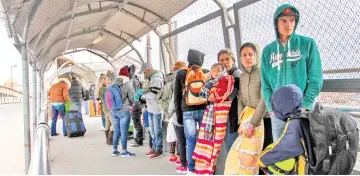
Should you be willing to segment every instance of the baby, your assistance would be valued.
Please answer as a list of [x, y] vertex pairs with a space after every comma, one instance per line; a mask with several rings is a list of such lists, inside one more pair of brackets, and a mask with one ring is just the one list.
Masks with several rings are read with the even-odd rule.
[[221, 64], [217, 63], [212, 65], [211, 70], [211, 77], [207, 80], [203, 89], [200, 95], [206, 98], [212, 103], [222, 103], [226, 100], [227, 100], [233, 88], [233, 82], [232, 82], [234, 78], [230, 75], [227, 75], [227, 71], [225, 67]]
[[228, 115], [231, 105], [232, 100], [229, 100], [229, 95], [233, 92], [234, 80], [233, 76], [227, 74], [227, 71], [223, 65], [216, 63], [211, 68], [211, 76], [207, 80], [205, 84], [200, 93], [200, 97], [201, 96], [208, 99], [209, 103], [204, 114], [201, 126], [200, 127], [197, 143], [193, 154], [193, 158], [195, 161], [195, 165], [194, 174], [202, 174], [213, 175], [214, 170], [217, 159], [220, 151], [220, 147], [223, 140], [226, 134], [226, 126]]

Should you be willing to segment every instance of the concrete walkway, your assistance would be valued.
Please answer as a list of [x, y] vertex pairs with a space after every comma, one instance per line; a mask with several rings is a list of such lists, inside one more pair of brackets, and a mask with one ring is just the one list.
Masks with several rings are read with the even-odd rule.
[[[166, 152], [163, 158], [152, 160], [143, 154], [147, 151], [147, 140], [144, 147], [136, 148], [129, 148], [129, 150], [138, 156], [131, 158], [111, 157], [112, 147], [105, 144], [105, 136], [103, 131], [99, 131], [101, 122], [100, 117], [85, 117], [85, 124], [88, 131], [84, 137], [74, 138], [62, 137], [61, 126], [62, 122], [60, 119], [57, 125], [60, 135], [55, 137], [51, 137], [50, 148], [51, 169], [52, 175], [129, 175], [175, 175], [175, 164], [169, 164], [168, 159], [169, 154]], [[0, 137], [3, 141], [0, 146], [0, 175], [24, 175], [24, 149], [23, 141], [24, 141], [22, 108], [22, 104], [0, 105]], [[360, 175], [360, 157], [358, 157], [356, 165], [352, 174], [355, 175]], [[134, 141], [128, 141], [129, 144]]]
[[[173, 175], [177, 173], [175, 171], [176, 165], [168, 162], [168, 154], [167, 152], [163, 158], [155, 159], [151, 159], [144, 155], [148, 148], [148, 144], [146, 141], [144, 147], [136, 148], [128, 148], [129, 151], [136, 154], [136, 157], [129, 158], [115, 157], [111, 157], [112, 147], [105, 144], [105, 135], [103, 131], [99, 131], [101, 121], [100, 117], [86, 117], [84, 118], [87, 131], [84, 137], [73, 138], [63, 137], [61, 130], [61, 120], [58, 121], [57, 128], [60, 135], [51, 138], [50, 148], [51, 158], [51, 169], [52, 175], [122, 175], [131, 175], [135, 174], [139, 175]], [[133, 142], [133, 140], [128, 141], [128, 145]], [[118, 149], [121, 149], [120, 144]]]

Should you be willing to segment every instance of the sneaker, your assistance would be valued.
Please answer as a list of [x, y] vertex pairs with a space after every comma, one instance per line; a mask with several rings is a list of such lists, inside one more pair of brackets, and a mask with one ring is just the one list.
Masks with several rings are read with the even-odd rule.
[[134, 143], [129, 146], [133, 148], [141, 147], [144, 146], [142, 144]]
[[58, 133], [54, 134], [51, 134], [51, 136], [58, 136], [60, 134]]
[[152, 156], [154, 153], [153, 149], [149, 149], [148, 152], [145, 153], [146, 156]]
[[186, 175], [197, 175], [195, 173], [188, 170], [187, 171]]
[[128, 151], [124, 152], [121, 154], [121, 157], [132, 157], [136, 155], [132, 153], [131, 153]]
[[176, 163], [177, 161], [177, 157], [170, 157], [169, 159], [169, 163]]
[[[176, 163], [177, 166], [181, 166], [181, 160], [177, 160]], [[188, 161], [186, 161], [186, 166], [188, 163]]]
[[176, 172], [180, 174], [187, 174], [187, 167], [184, 167], [180, 166], [176, 168]]
[[113, 157], [115, 157], [121, 154], [121, 153], [117, 151], [113, 151], [112, 156]]
[[163, 157], [163, 153], [157, 152], [155, 154], [154, 152], [151, 156], [151, 159], [155, 159]]

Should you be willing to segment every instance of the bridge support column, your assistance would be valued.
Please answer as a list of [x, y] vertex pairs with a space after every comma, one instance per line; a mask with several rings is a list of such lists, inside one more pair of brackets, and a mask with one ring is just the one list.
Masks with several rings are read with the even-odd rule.
[[32, 64], [33, 72], [33, 97], [32, 101], [33, 107], [33, 134], [35, 134], [35, 130], [37, 126], [37, 96], [37, 74], [36, 70], [37, 70], [36, 62], [35, 60]]
[[39, 74], [36, 74], [38, 77], [39, 82], [35, 85], [37, 85], [37, 102], [36, 100], [37, 104], [37, 114], [40, 115], [42, 105], [41, 102], [41, 98], [42, 100], [41, 95], [42, 97], [41, 92], [42, 94], [41, 89], [41, 84], [42, 82], [40, 70], [37, 70], [37, 73]]

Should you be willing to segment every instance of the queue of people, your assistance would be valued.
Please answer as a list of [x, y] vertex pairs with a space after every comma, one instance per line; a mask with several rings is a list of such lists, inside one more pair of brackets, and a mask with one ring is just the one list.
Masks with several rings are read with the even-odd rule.
[[[136, 155], [128, 151], [126, 138], [131, 118], [137, 131], [132, 147], [138, 147], [143, 146], [145, 124], [144, 126], [141, 121], [148, 121], [149, 133], [149, 150], [145, 154], [154, 159], [162, 157], [164, 144], [163, 121], [172, 122], [167, 125], [173, 126], [176, 140], [169, 143], [170, 149], [169, 161], [177, 164], [176, 172], [183, 174], [214, 174], [222, 143], [226, 146], [226, 153], [230, 151], [234, 142], [238, 137], [251, 138], [261, 123], [264, 127], [264, 138], [261, 150], [279, 139], [285, 127], [285, 122], [277, 117], [272, 107], [271, 96], [279, 87], [289, 84], [297, 85], [304, 94], [303, 111], [312, 110], [315, 99], [319, 94], [322, 86], [322, 71], [320, 55], [314, 40], [308, 37], [297, 35], [295, 31], [300, 19], [299, 11], [292, 5], [286, 4], [278, 7], [274, 15], [274, 24], [276, 39], [265, 47], [262, 52], [258, 45], [254, 43], [244, 43], [237, 52], [240, 59], [239, 68], [235, 65], [236, 59], [233, 52], [229, 49], [224, 49], [219, 52], [217, 57], [218, 63], [214, 63], [210, 68], [204, 68], [205, 54], [200, 51], [189, 49], [187, 57], [187, 63], [178, 60], [173, 66], [172, 73], [165, 75], [160, 71], [155, 70], [150, 63], [144, 63], [137, 74], [145, 77], [141, 82], [136, 75], [134, 65], [124, 67], [120, 69], [118, 79], [108, 73], [101, 76], [99, 80], [99, 90], [98, 97], [101, 101], [104, 114], [106, 143], [113, 146], [112, 156], [132, 157]], [[63, 113], [63, 103], [69, 100], [64, 82], [58, 82], [50, 91], [50, 97], [54, 114]], [[80, 104], [83, 96], [77, 82], [73, 79], [70, 96], [71, 100]], [[246, 107], [254, 109], [254, 113], [248, 123], [242, 125], [239, 117]], [[54, 117], [50, 135], [57, 135], [55, 126], [56, 122]], [[120, 153], [117, 146], [120, 138], [122, 149]], [[259, 169], [256, 173], [263, 174]], [[240, 130], [239, 125], [245, 126]]]

